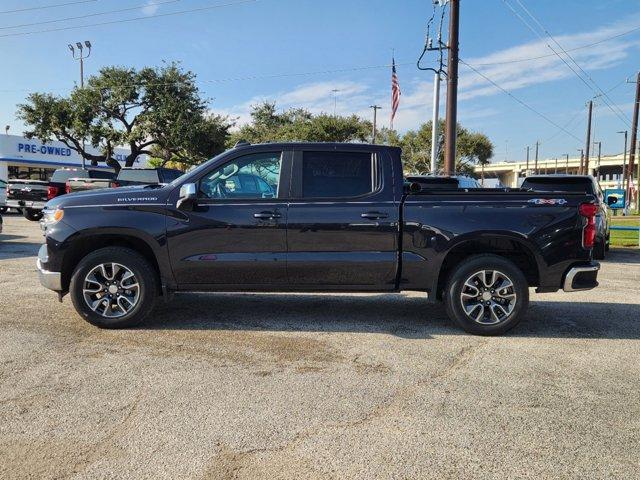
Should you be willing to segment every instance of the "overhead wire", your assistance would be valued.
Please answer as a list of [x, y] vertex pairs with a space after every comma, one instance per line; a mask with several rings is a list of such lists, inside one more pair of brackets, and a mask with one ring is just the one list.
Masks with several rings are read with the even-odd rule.
[[[85, 14], [81, 15], [42, 21], [6, 26], [0, 26], [0, 30], [28, 27], [31, 26], [48, 24], [66, 21], [75, 20], [99, 16], [136, 10], [150, 6], [146, 3], [130, 7], [100, 12]], [[151, 4], [154, 6], [159, 6], [172, 3], [177, 3], [183, 0], [164, 0]]]
[[201, 12], [221, 8], [256, 2], [260, 0], [238, 0], [238, 1], [190, 9], [173, 12], [162, 13], [124, 19], [80, 25], [38, 30], [0, 34], [0, 38], [12, 37], [62, 31], [74, 29], [100, 26], [118, 24], [164, 17]]
[[[608, 100], [604, 102], [612, 111], [617, 110], [622, 115], [621, 119], [626, 123], [630, 125], [628, 117], [625, 114], [615, 103], [586, 70], [584, 70], [580, 64], [571, 56], [549, 31], [529, 9], [523, 4], [524, 0], [515, 0], [521, 7], [547, 35], [589, 80], [596, 88], [600, 93], [603, 96]], [[611, 105], [608, 105], [610, 101]]]
[[80, 4], [94, 3], [100, 0], [77, 0], [68, 2], [53, 4], [15, 9], [10, 10], [0, 11], [0, 14], [7, 14], [24, 12], [29, 11], [41, 10]]
[[460, 63], [464, 64], [488, 82], [518, 103], [542, 118], [550, 124], [562, 131], [576, 140], [581, 142], [582, 140], [572, 133], [552, 120], [547, 116], [514, 95], [476, 68], [463, 60], [464, 59], [459, 58]]
[[[607, 95], [591, 77], [567, 52], [529, 11], [522, 4], [519, 0], [515, 0], [541, 28], [547, 35], [563, 52], [575, 65], [591, 82], [596, 87], [595, 91], [593, 86], [555, 49], [546, 41], [546, 45], [574, 74], [596, 97], [598, 90], [603, 97], [603, 103], [621, 120], [629, 126], [629, 121], [622, 112], [615, 110], [614, 106], [609, 103]], [[508, 7], [515, 16], [537, 36], [545, 42], [543, 35], [539, 32], [517, 12], [507, 0], [502, 0], [503, 4]]]

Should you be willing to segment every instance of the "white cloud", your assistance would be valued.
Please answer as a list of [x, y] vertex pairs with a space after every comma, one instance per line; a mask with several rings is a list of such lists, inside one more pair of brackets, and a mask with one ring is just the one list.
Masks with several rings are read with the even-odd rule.
[[[377, 112], [380, 125], [387, 126], [390, 112], [390, 85], [377, 86], [355, 81], [322, 81], [298, 85], [291, 90], [262, 95], [219, 112], [238, 119], [239, 125], [249, 121], [251, 106], [266, 100], [275, 101], [278, 108], [304, 107], [314, 113], [334, 112], [334, 99], [332, 90], [337, 89], [335, 108], [336, 113], [345, 115], [354, 113], [364, 118], [372, 118], [370, 106], [374, 103], [382, 106], [384, 110]], [[552, 40], [537, 40], [500, 50], [482, 57], [462, 58], [507, 90], [512, 91], [559, 80], [574, 76], [570, 69], [546, 46]], [[394, 124], [395, 128], [401, 131], [415, 128], [431, 118], [433, 82], [406, 77], [406, 72], [399, 71], [402, 94], [399, 108]], [[610, 68], [616, 65], [640, 48], [640, 39], [621, 38], [569, 52], [586, 72]], [[476, 120], [499, 114], [494, 108], [478, 108], [471, 100], [502, 93], [499, 89], [465, 66], [461, 64], [459, 85], [460, 117], [466, 120]], [[633, 29], [637, 18], [582, 33], [555, 36], [556, 40], [567, 50], [600, 41]], [[441, 91], [441, 116], [443, 114], [447, 83], [443, 81]], [[512, 62], [519, 59], [541, 57], [535, 60], [524, 62]], [[576, 77], [576, 85], [586, 88]]]
[[159, 5], [157, 4], [157, 0], [147, 0], [146, 5], [142, 8], [142, 12], [147, 16], [155, 14], [158, 10], [159, 9]]

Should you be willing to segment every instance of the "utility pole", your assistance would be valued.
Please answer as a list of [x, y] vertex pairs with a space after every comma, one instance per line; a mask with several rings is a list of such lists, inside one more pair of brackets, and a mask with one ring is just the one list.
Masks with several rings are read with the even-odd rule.
[[434, 74], [433, 106], [432, 119], [431, 151], [431, 174], [434, 175], [437, 167], [438, 143], [439, 112], [440, 82], [440, 72], [436, 71]]
[[586, 145], [584, 163], [584, 170], [581, 163], [581, 174], [588, 174], [589, 170], [589, 163], [591, 140], [591, 130], [592, 120], [593, 100], [588, 101], [588, 115], [587, 128]]
[[555, 161], [555, 169], [554, 173], [557, 174], [558, 172], [558, 159], [556, 156]]
[[618, 188], [624, 188], [624, 183], [626, 171], [627, 148], [628, 136], [628, 131], [624, 130], [626, 131], [619, 131], [616, 133], [624, 134], [624, 144], [623, 157], [622, 176], [621, 174], [622, 181], [622, 185], [620, 180], [619, 178], [618, 184]]
[[525, 177], [528, 175], [529, 167], [530, 149], [530, 146], [527, 146], [526, 149], [526, 162]]
[[[635, 158], [635, 153], [637, 141], [638, 120], [640, 104], [640, 70], [635, 81], [636, 85], [636, 91], [633, 114], [632, 121], [631, 137], [630, 141], [631, 149], [629, 155], [629, 167], [626, 173], [627, 178], [628, 198], [630, 198], [631, 190], [631, 185], [633, 181], [634, 164]], [[640, 175], [638, 179], [640, 182]], [[639, 166], [640, 162], [638, 162]]]
[[447, 76], [446, 122], [445, 133], [445, 154], [444, 165], [445, 175], [452, 175], [454, 171], [456, 152], [457, 116], [458, 63], [459, 45], [459, 14], [460, 0], [450, 0], [450, 10], [449, 33], [448, 47], [449, 51], [448, 59]]
[[539, 141], [536, 141], [535, 148], [535, 158], [534, 169], [536, 176], [538, 173], [538, 161], [539, 145]]
[[564, 155], [566, 156], [566, 161], [565, 174], [569, 174], [569, 155], [568, 153]]
[[377, 110], [383, 108], [377, 105], [372, 105], [369, 107], [373, 109], [373, 117], [372, 138], [372, 143], [374, 144], [376, 143], [377, 125]]

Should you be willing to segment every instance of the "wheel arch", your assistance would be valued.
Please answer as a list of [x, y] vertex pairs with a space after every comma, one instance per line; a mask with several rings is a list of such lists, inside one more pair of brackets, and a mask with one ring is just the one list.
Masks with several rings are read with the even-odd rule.
[[459, 263], [474, 255], [487, 254], [494, 254], [510, 260], [520, 269], [527, 280], [528, 286], [538, 286], [544, 266], [540, 262], [540, 255], [536, 253], [537, 249], [525, 239], [511, 234], [491, 233], [469, 238], [462, 238], [452, 246], [445, 255], [439, 270], [436, 287], [436, 296], [439, 300], [451, 273]]
[[162, 264], [158, 257], [158, 252], [152, 246], [150, 241], [130, 232], [127, 233], [105, 232], [82, 235], [74, 239], [67, 249], [66, 253], [63, 258], [61, 271], [62, 275], [61, 281], [64, 291], [68, 290], [71, 281], [71, 277], [76, 267], [83, 258], [90, 253], [99, 249], [107, 247], [121, 247], [128, 248], [142, 255], [150, 264], [158, 275], [159, 280], [164, 284], [168, 273], [162, 268]]

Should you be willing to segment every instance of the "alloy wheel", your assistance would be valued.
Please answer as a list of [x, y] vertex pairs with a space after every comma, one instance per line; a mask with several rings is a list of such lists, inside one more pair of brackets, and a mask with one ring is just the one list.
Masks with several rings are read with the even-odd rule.
[[507, 320], [515, 308], [517, 299], [513, 282], [507, 275], [497, 270], [490, 269], [476, 272], [469, 276], [464, 283], [461, 291], [460, 298], [463, 310], [467, 317], [477, 323], [484, 325], [496, 325]]
[[119, 318], [130, 312], [138, 303], [140, 296], [140, 286], [134, 273], [124, 265], [112, 262], [100, 264], [89, 271], [83, 282], [83, 296], [86, 303], [92, 311], [106, 318]]

